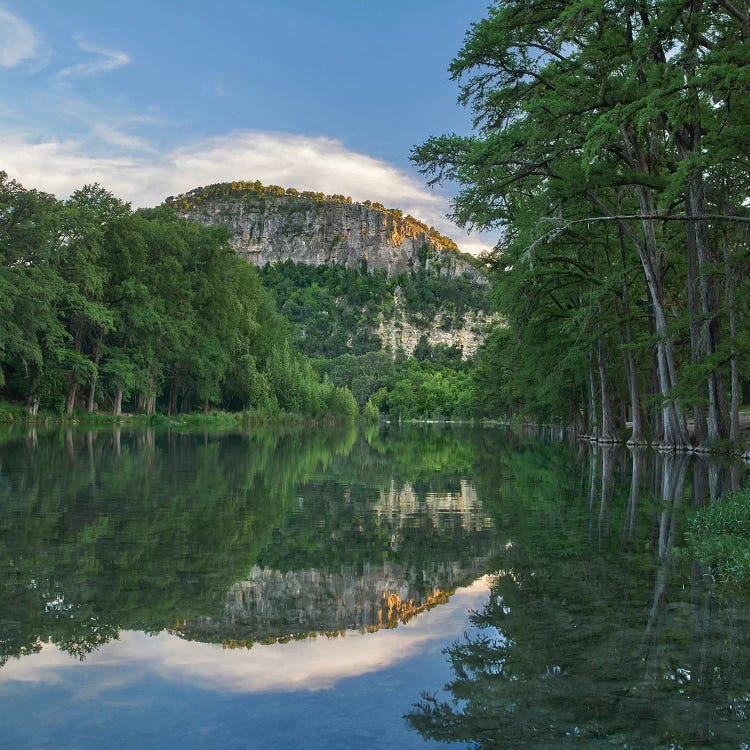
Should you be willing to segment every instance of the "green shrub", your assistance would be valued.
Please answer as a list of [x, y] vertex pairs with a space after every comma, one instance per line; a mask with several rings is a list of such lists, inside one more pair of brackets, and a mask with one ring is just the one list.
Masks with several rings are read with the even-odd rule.
[[719, 581], [740, 587], [747, 587], [750, 583], [750, 486], [745, 486], [737, 491], [728, 494], [719, 500], [694, 512], [688, 520], [688, 530], [686, 536], [688, 550], [710, 567], [711, 574]]

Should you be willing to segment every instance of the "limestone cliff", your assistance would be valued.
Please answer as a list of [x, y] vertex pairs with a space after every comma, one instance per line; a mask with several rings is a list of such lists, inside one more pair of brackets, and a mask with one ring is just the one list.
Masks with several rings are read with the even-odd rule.
[[242, 256], [257, 266], [288, 260], [314, 265], [341, 264], [352, 268], [383, 269], [390, 275], [403, 273], [421, 265], [441, 274], [483, 276], [473, 264], [470, 256], [459, 253], [455, 243], [413, 217], [403, 215], [401, 211], [370, 202], [357, 203], [344, 196], [333, 196], [263, 185], [257, 182], [234, 182], [201, 187], [179, 196], [167, 198], [166, 203], [175, 207], [182, 216], [205, 224], [226, 226], [230, 230], [233, 245]]

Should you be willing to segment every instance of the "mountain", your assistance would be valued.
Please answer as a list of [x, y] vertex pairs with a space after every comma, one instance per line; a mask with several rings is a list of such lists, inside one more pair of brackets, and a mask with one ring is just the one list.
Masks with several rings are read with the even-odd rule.
[[258, 182], [231, 182], [200, 187], [165, 201], [185, 217], [209, 225], [222, 225], [229, 228], [234, 246], [241, 255], [256, 266], [287, 260], [310, 265], [339, 265], [371, 271], [382, 269], [390, 276], [411, 272], [422, 263], [430, 270], [453, 277], [462, 274], [481, 275], [472, 256], [460, 253], [454, 242], [420, 221], [395, 209], [387, 209], [381, 204], [368, 201], [357, 203], [342, 195], [327, 196], [321, 193], [263, 185]]
[[200, 187], [164, 201], [184, 217], [209, 225], [227, 226], [233, 245], [241, 256], [260, 268], [265, 285], [274, 292], [279, 309], [298, 329], [298, 347], [311, 357], [331, 357], [385, 350], [413, 355], [418, 346], [454, 350], [464, 357], [472, 356], [496, 320], [490, 311], [487, 279], [478, 260], [460, 252], [454, 242], [414, 217], [369, 201], [355, 203], [348, 197], [263, 185], [259, 182], [231, 182]]

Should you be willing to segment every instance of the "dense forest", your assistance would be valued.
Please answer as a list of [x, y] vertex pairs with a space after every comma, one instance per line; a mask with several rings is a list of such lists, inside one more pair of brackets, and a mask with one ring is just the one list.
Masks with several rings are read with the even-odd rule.
[[117, 416], [125, 409], [153, 415], [157, 409], [168, 414], [218, 408], [273, 413], [281, 411], [315, 416], [352, 416], [357, 410], [350, 392], [320, 380], [307, 359], [290, 345], [290, 327], [278, 313], [257, 272], [231, 249], [227, 230], [182, 220], [169, 207], [135, 211], [98, 185], [83, 187], [65, 201], [23, 186], [0, 172], [0, 388], [6, 401], [24, 404], [33, 415], [41, 407], [55, 413], [106, 410]]
[[501, 240], [489, 260], [494, 265], [494, 298], [509, 327], [497, 330], [486, 345], [477, 381], [498, 411], [540, 419], [557, 418], [602, 441], [654, 442], [677, 449], [693, 445], [714, 448], [740, 436], [740, 407], [749, 394], [750, 314], [748, 288], [750, 225], [748, 150], [750, 141], [750, 16], [745, 5], [722, 0], [713, 3], [665, 1], [608, 3], [596, 0], [573, 3], [508, 0], [491, 6], [485, 19], [472, 25], [449, 73], [460, 85], [460, 103], [473, 112], [475, 133], [465, 137], [452, 134], [431, 138], [413, 151], [414, 160], [433, 181], [450, 181], [461, 186], [452, 213], [459, 225], [501, 230]]

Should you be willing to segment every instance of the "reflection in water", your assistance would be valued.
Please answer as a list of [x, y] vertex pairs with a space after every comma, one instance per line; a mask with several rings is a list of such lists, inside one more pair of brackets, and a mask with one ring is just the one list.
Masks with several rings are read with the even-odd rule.
[[[176, 683], [194, 683], [220, 690], [247, 693], [296, 690], [314, 691], [332, 688], [342, 680], [388, 668], [422, 652], [433, 643], [440, 644], [464, 629], [466, 611], [480, 606], [487, 596], [489, 581], [484, 577], [457, 591], [446, 606], [435, 609], [399, 628], [374, 634], [356, 632], [323, 634], [261, 647], [237, 649], [238, 643], [214, 644], [188, 642], [167, 633], [151, 636], [135, 631], [123, 631], [117, 642], [90, 655], [86, 663], [97, 669], [84, 688], [88, 692], [95, 691], [98, 680], [106, 684], [113, 676], [101, 669], [117, 670], [123, 685], [152, 677], [165, 677]], [[4, 677], [8, 680], [35, 683], [62, 681], [77, 665], [57, 647], [45, 645], [33, 658], [13, 661], [6, 665]]]
[[[47, 639], [80, 659], [114, 638], [121, 629], [170, 630], [186, 638], [222, 642], [267, 642], [321, 632], [390, 627], [447, 600], [452, 592], [482, 574], [492, 552], [494, 532], [469, 480], [448, 474], [424, 481], [422, 465], [416, 464], [412, 475], [393, 473], [395, 468], [352, 431], [279, 432], [262, 430], [249, 436], [115, 429], [111, 431], [62, 431], [40, 436], [35, 429], [26, 441], [9, 440], [0, 447], [0, 561], [4, 575], [0, 588], [0, 659], [37, 652]], [[429, 439], [435, 451], [423, 450], [424, 463], [456, 445], [456, 437]]]
[[[745, 676], [750, 665], [750, 625], [746, 599], [715, 588], [681, 545], [685, 514], [741, 482], [741, 467], [702, 458], [568, 444], [556, 428], [540, 443], [530, 432], [392, 426], [380, 431], [259, 431], [250, 435], [178, 433], [172, 430], [32, 431], [0, 438], [0, 683], [0, 723], [14, 723], [16, 744], [33, 746], [27, 725], [50, 726], [38, 745], [74, 735], [78, 725], [68, 716], [81, 691], [117, 697], [88, 708], [87, 723], [101, 711], [114, 718], [123, 703], [153, 702], [154, 743], [160, 738], [162, 698], [154, 699], [152, 683], [160, 681], [160, 696], [183, 690], [193, 710], [174, 711], [175, 724], [198, 726], [180, 745], [244, 747], [239, 728], [248, 716], [265, 716], [286, 730], [289, 748], [309, 741], [310, 710], [297, 726], [288, 718], [301, 692], [316, 694], [316, 721], [348, 702], [357, 719], [342, 719], [334, 742], [329, 724], [318, 727], [329, 746], [376, 745], [352, 739], [358, 731], [379, 739], [387, 722], [395, 744], [420, 747], [424, 738], [503, 747], [741, 748], [750, 696]], [[200, 718], [232, 690], [256, 700], [215, 721], [222, 738], [206, 740]], [[98, 746], [102, 739], [86, 724], [67, 746]], [[452, 676], [445, 695], [433, 693], [449, 678], [439, 649], [466, 632], [447, 652]], [[400, 719], [424, 688], [429, 692], [407, 715], [411, 732]], [[284, 701], [260, 703], [262, 694], [287, 691]], [[352, 709], [355, 684], [364, 708]], [[491, 587], [473, 582], [492, 571]], [[465, 613], [475, 610], [470, 628]]]
[[496, 576], [487, 605], [471, 619], [479, 631], [455, 643], [447, 651], [454, 677], [446, 688], [452, 700], [446, 701], [427, 691], [406, 718], [423, 736], [444, 741], [468, 742], [477, 747], [585, 748], [748, 748], [750, 706], [750, 612], [727, 591], [718, 591], [698, 564], [677, 556], [685, 503], [715, 502], [724, 489], [738, 485], [741, 472], [737, 466], [687, 456], [591, 447], [586, 504], [560, 502], [559, 493], [542, 481], [533, 483], [533, 494], [523, 495], [514, 483], [516, 503], [506, 511], [515, 516], [508, 529], [515, 537], [503, 554], [502, 566], [507, 572]]

